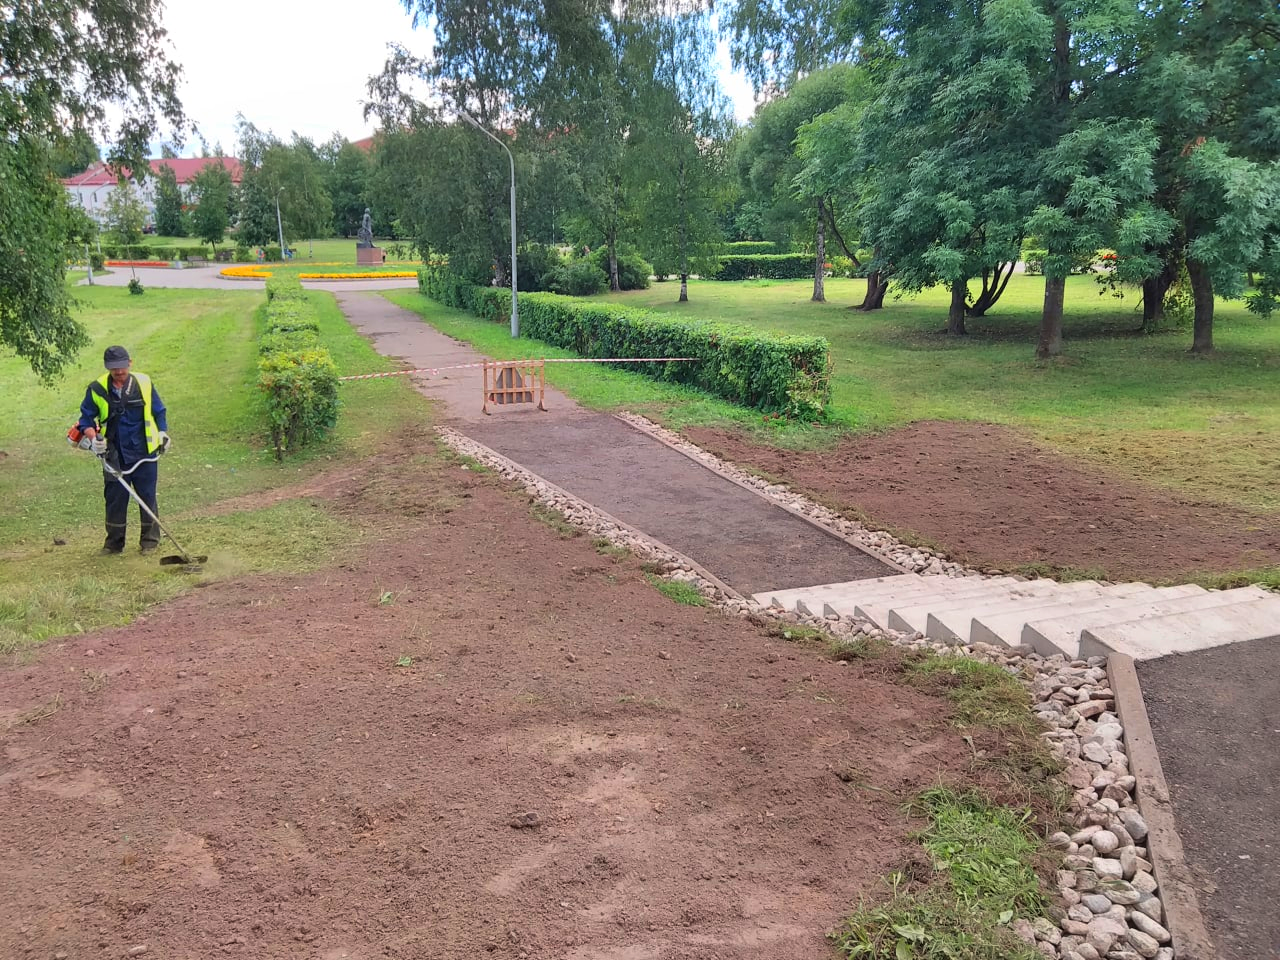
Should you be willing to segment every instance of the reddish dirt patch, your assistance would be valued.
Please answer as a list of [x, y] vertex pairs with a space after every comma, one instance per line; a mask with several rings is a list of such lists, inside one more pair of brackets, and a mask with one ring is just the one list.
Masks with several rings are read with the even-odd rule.
[[1166, 579], [1202, 572], [1226, 572], [1280, 564], [1280, 524], [1215, 505], [1180, 499], [1164, 490], [1115, 479], [1078, 465], [997, 425], [956, 422], [922, 422], [881, 435], [851, 438], [832, 449], [804, 453], [759, 446], [737, 434], [703, 428], [686, 431], [693, 441], [724, 458], [777, 477], [837, 509], [863, 516], [881, 528], [908, 533], [942, 546], [953, 558], [980, 567], [1014, 568], [1040, 564], [1055, 569], [1103, 570], [1115, 579]]
[[[337, 502], [375, 526], [376, 545], [339, 568], [297, 578], [253, 578], [194, 591], [130, 626], [50, 643], [33, 661], [0, 671], [0, 798], [0, 957], [121, 956], [140, 943], [155, 957], [463, 958], [811, 958], [824, 955], [823, 933], [888, 871], [917, 856], [899, 801], [932, 782], [964, 777], [970, 755], [938, 699], [894, 683], [882, 663], [840, 665], [740, 621], [665, 601], [645, 582], [635, 561], [603, 558], [584, 539], [564, 540], [531, 518], [521, 499], [458, 470], [400, 465], [342, 494]], [[436, 519], [408, 522], [390, 491], [422, 497]], [[35, 707], [55, 702], [56, 713], [34, 722], [4, 726]]]

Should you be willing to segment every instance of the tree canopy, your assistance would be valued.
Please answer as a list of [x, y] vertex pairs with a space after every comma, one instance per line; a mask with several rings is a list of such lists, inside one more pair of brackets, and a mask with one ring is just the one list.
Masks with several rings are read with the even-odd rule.
[[[163, 122], [172, 125], [180, 136], [184, 120], [177, 92], [180, 70], [169, 58], [158, 0], [106, 4], [85, 0], [35, 0], [7, 6], [0, 34], [0, 130], [0, 168], [6, 184], [0, 204], [0, 345], [27, 360], [36, 374], [46, 380], [59, 374], [88, 339], [82, 327], [70, 314], [70, 297], [64, 284], [70, 216], [66, 194], [56, 177], [58, 171], [79, 165], [97, 138], [109, 144], [108, 159], [133, 169], [143, 169], [148, 147]], [[108, 121], [112, 105], [122, 119], [113, 127]]]

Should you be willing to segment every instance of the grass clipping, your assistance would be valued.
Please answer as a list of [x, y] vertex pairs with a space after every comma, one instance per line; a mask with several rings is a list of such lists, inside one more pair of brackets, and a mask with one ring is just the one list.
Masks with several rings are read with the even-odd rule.
[[1045, 907], [1034, 865], [1038, 848], [1033, 836], [1031, 812], [992, 805], [977, 793], [959, 793], [943, 787], [924, 792], [911, 807], [930, 821], [918, 838], [933, 863], [928, 877], [897, 872], [889, 878], [890, 898], [880, 905], [862, 904], [830, 937], [842, 956], [855, 960], [1030, 960], [1041, 955], [1014, 933], [1011, 924], [1015, 917], [1039, 916]]

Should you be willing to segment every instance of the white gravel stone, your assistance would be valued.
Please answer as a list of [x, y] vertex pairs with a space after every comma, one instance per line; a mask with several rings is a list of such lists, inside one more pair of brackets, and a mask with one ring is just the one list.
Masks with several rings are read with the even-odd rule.
[[1155, 878], [1148, 872], [1139, 870], [1134, 876], [1131, 881], [1132, 885], [1141, 893], [1146, 894], [1152, 894], [1156, 892], [1157, 888], [1157, 884]]
[[1155, 896], [1148, 895], [1137, 901], [1133, 906], [1133, 910], [1140, 912], [1156, 922], [1160, 922], [1163, 918], [1162, 902]]
[[1127, 809], [1120, 814], [1120, 818], [1129, 834], [1134, 839], [1135, 843], [1141, 843], [1146, 839], [1148, 832], [1147, 824], [1139, 812], [1133, 809]]
[[1123, 870], [1118, 860], [1102, 857], [1094, 857], [1091, 862], [1092, 868], [1097, 875], [1100, 881], [1107, 880], [1114, 880], [1123, 882]]
[[1121, 848], [1117, 856], [1122, 868], [1122, 874], [1125, 880], [1131, 880], [1136, 874], [1138, 870], [1139, 858], [1131, 845]]
[[1097, 853], [1103, 855], [1109, 855], [1118, 849], [1119, 845], [1119, 841], [1115, 834], [1108, 830], [1100, 830], [1091, 837], [1091, 843]]
[[1159, 951], [1160, 945], [1154, 938], [1138, 929], [1130, 929], [1127, 935], [1130, 943], [1137, 952], [1144, 958], [1154, 958]]
[[1162, 925], [1148, 916], [1144, 913], [1135, 910], [1130, 912], [1128, 919], [1131, 925], [1153, 939], [1159, 944], [1167, 944], [1171, 938], [1170, 932]]
[[1112, 902], [1105, 895], [1097, 893], [1082, 895], [1081, 905], [1090, 911], [1091, 916], [1085, 919], [1087, 923], [1092, 917], [1092, 915], [1104, 914], [1111, 908]]

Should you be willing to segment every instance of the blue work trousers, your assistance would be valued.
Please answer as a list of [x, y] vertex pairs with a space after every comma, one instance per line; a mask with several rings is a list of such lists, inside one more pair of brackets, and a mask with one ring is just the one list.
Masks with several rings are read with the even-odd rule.
[[[104, 493], [106, 505], [106, 537], [105, 548], [114, 551], [123, 550], [126, 542], [127, 522], [131, 499], [128, 492], [118, 479], [104, 471]], [[158, 476], [158, 463], [140, 463], [125, 479], [134, 489], [142, 501], [158, 516], [156, 493]], [[158, 546], [160, 538], [159, 526], [139, 508], [141, 527], [140, 546], [144, 549]]]

